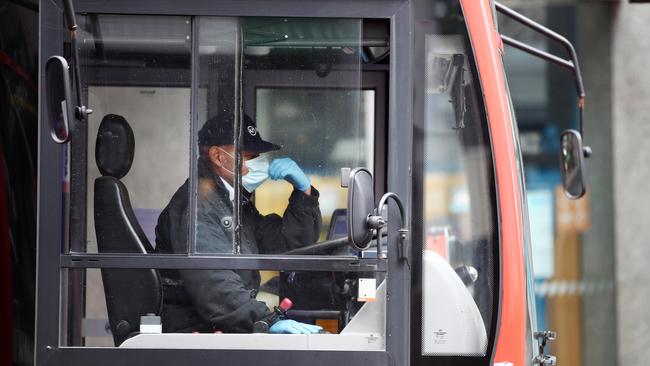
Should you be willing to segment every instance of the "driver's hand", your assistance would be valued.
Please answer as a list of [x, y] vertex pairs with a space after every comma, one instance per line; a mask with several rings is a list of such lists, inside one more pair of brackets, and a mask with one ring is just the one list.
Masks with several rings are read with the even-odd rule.
[[269, 329], [269, 333], [278, 334], [311, 334], [318, 333], [322, 331], [322, 327], [314, 325], [299, 322], [289, 319], [278, 321], [272, 325]]
[[269, 167], [268, 173], [271, 179], [276, 180], [284, 179], [290, 183], [297, 189], [305, 193], [311, 186], [311, 183], [309, 179], [296, 162], [289, 158], [281, 158], [273, 160]]

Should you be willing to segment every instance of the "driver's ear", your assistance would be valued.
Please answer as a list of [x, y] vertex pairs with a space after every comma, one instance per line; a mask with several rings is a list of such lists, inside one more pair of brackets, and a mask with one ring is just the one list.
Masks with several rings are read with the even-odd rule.
[[208, 150], [208, 156], [211, 163], [221, 168], [223, 164], [220, 159], [220, 154], [219, 149], [215, 146], [211, 146]]

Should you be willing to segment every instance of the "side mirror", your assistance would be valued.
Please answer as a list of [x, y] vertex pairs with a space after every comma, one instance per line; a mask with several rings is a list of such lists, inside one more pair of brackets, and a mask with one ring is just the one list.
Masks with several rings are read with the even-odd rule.
[[367, 220], [374, 212], [375, 208], [373, 186], [373, 179], [371, 174], [366, 168], [356, 168], [350, 172], [348, 186], [348, 204], [347, 208], [348, 216], [348, 241], [353, 248], [359, 250], [363, 250], [368, 248], [373, 236], [372, 228], [368, 227]]
[[46, 112], [50, 127], [51, 136], [56, 143], [62, 144], [68, 142], [70, 138], [70, 125], [75, 117], [73, 103], [72, 105], [71, 87], [68, 62], [62, 57], [58, 56], [52, 56], [47, 61], [45, 70], [46, 104]]
[[563, 132], [561, 136], [560, 155], [562, 182], [566, 196], [571, 199], [577, 199], [583, 196], [585, 192], [584, 161], [585, 154], [589, 152], [583, 148], [581, 134], [574, 130], [569, 129]]

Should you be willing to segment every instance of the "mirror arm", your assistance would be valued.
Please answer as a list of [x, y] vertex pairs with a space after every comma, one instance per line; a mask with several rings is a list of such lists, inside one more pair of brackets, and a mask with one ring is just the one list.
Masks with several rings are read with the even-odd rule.
[[[577, 55], [574, 47], [568, 39], [550, 29], [495, 1], [495, 7], [497, 11], [527, 27], [564, 47], [569, 57], [568, 61], [564, 59], [501, 34], [502, 42], [534, 56], [538, 57], [556, 65], [567, 68], [572, 71], [578, 96], [579, 120], [579, 131], [584, 140], [583, 117], [586, 96]], [[591, 149], [585, 145], [584, 154], [585, 158], [591, 156]]]
[[377, 230], [377, 258], [379, 259], [383, 258], [381, 246], [381, 230], [388, 222], [382, 217], [381, 212], [383, 208], [387, 203], [388, 199], [392, 199], [397, 205], [401, 216], [402, 226], [398, 231], [399, 235], [398, 253], [398, 257], [400, 260], [404, 260], [408, 258], [408, 251], [406, 247], [408, 236], [408, 217], [406, 214], [401, 200], [397, 194], [391, 192], [387, 192], [382, 196], [376, 209], [375, 210], [375, 215], [369, 215], [366, 221], [368, 227]]
[[[583, 143], [584, 141], [583, 123], [584, 111], [584, 98], [582, 98], [579, 103], [579, 121], [580, 133]], [[592, 150], [589, 146], [583, 145], [583, 149], [582, 153], [585, 158], [589, 158], [592, 154]]]
[[572, 61], [561, 58], [546, 51], [541, 50], [522, 42], [502, 34], [501, 33], [501, 38], [503, 43], [535, 56], [555, 65], [566, 68], [570, 70], [575, 74], [574, 69], [574, 65]]
[[[569, 55], [570, 61], [566, 61], [556, 57], [558, 59], [564, 61], [565, 65], [559, 65], [568, 67], [573, 70], [575, 78], [576, 87], [579, 97], [579, 105], [584, 105], [584, 99], [586, 95], [584, 88], [579, 65], [577, 55], [573, 46], [570, 41], [561, 35], [523, 15], [495, 1], [495, 7], [497, 11], [542, 35], [562, 45]], [[508, 43], [504, 37], [502, 34], [503, 43]], [[524, 51], [530, 53], [530, 49], [521, 49]], [[520, 47], [511, 43], [509, 44], [518, 48]], [[546, 53], [542, 50], [535, 50], [539, 52]], [[552, 60], [542, 57], [547, 60], [556, 63]], [[533, 53], [535, 55], [539, 57], [541, 55]]]
[[64, 11], [65, 17], [70, 34], [73, 60], [73, 70], [75, 82], [76, 96], [76, 100], [75, 115], [80, 121], [84, 121], [88, 115], [92, 113], [93, 111], [82, 104], [81, 89], [81, 83], [79, 67], [79, 59], [77, 45], [77, 31], [78, 27], [76, 22], [74, 8], [71, 0], [66, 0], [64, 3]]
[[72, 50], [73, 64], [74, 62], [73, 69], [75, 82], [76, 96], [76, 103], [77, 107], [75, 109], [76, 117], [81, 120], [83, 119], [83, 115], [80, 110], [80, 106], [82, 105], [81, 90], [81, 84], [79, 68], [79, 58], [77, 48], [77, 37], [76, 30], [72, 30], [70, 35], [71, 39]]
[[72, 5], [72, 0], [65, 0], [64, 3], [64, 13], [66, 21], [68, 25], [68, 29], [72, 32], [76, 30], [77, 28], [73, 4]]

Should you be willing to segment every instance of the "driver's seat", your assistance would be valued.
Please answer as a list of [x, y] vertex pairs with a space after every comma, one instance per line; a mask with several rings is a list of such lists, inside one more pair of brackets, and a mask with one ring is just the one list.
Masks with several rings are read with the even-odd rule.
[[[108, 114], [102, 119], [97, 136], [95, 154], [96, 162], [102, 177], [95, 179], [94, 192], [94, 219], [99, 253], [152, 253], [153, 249], [137, 220], [130, 203], [128, 191], [120, 179], [126, 175], [130, 169], [134, 155], [134, 134], [126, 120], [120, 115]], [[160, 315], [162, 307], [162, 286], [158, 271], [154, 269], [101, 269], [110, 326], [116, 347], [131, 335], [139, 331], [140, 317], [149, 314]]]

